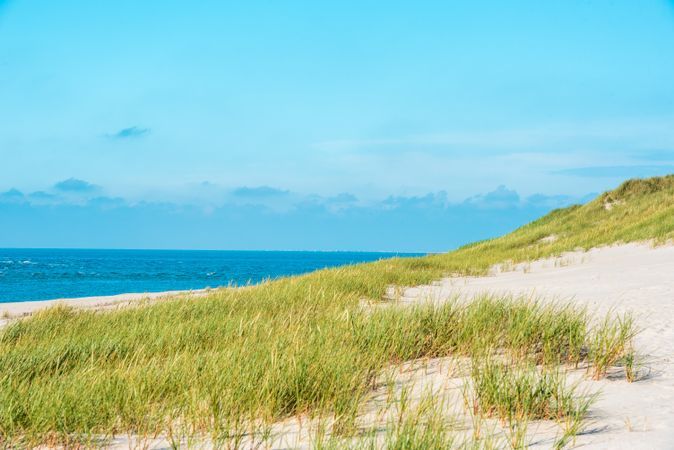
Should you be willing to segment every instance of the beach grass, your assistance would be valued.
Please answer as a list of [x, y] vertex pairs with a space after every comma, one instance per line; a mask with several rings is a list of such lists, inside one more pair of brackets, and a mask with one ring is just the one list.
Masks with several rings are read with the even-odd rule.
[[553, 420], [560, 421], [575, 415], [578, 410], [586, 409], [583, 403], [588, 401], [576, 391], [576, 387], [567, 385], [565, 373], [559, 367], [546, 367], [540, 368], [534, 365], [523, 363], [516, 364], [504, 362], [492, 357], [476, 358], [471, 371], [474, 394], [474, 408], [486, 417], [496, 417], [509, 424], [516, 424], [531, 420]]
[[[122, 434], [147, 436], [170, 435], [204, 436], [214, 442], [229, 442], [247, 434], [264, 433], [265, 425], [289, 416], [327, 412], [334, 415], [337, 432], [347, 435], [352, 432], [359, 409], [382, 369], [411, 359], [461, 355], [478, 359], [501, 353], [514, 363], [544, 365], [588, 363], [597, 378], [630, 353], [631, 329], [626, 318], [609, 317], [604, 325], [596, 326], [585, 310], [563, 304], [544, 304], [528, 299], [482, 297], [466, 304], [458, 301], [398, 308], [385, 294], [392, 287], [415, 286], [453, 275], [485, 275], [494, 264], [506, 262], [513, 264], [560, 255], [565, 251], [614, 243], [647, 240], [666, 242], [674, 233], [674, 176], [629, 182], [587, 204], [558, 210], [501, 238], [473, 244], [446, 254], [414, 258], [394, 258], [371, 263], [321, 270], [306, 275], [284, 278], [248, 287], [215, 290], [202, 298], [182, 297], [118, 310], [99, 312], [54, 307], [0, 329], [0, 441], [6, 445], [27, 446], [48, 443], [75, 444]], [[549, 378], [533, 378], [531, 383], [548, 383]], [[500, 386], [508, 393], [507, 377]], [[517, 410], [525, 399], [514, 399]]]
[[[529, 300], [485, 297], [464, 305], [453, 303], [370, 310], [316, 290], [312, 296], [301, 295], [292, 284], [280, 290], [275, 283], [268, 284], [263, 298], [258, 289], [225, 291], [205, 299], [174, 300], [152, 306], [104, 313], [78, 312], [64, 308], [48, 309], [29, 320], [12, 323], [2, 334], [0, 360], [3, 382], [0, 388], [0, 430], [5, 439], [27, 439], [32, 443], [50, 437], [59, 440], [80, 439], [86, 436], [128, 433], [154, 435], [174, 426], [215, 439], [251, 431], [241, 427], [260, 418], [270, 423], [281, 418], [316, 411], [334, 412], [341, 430], [348, 432], [353, 425], [360, 404], [372, 387], [378, 373], [389, 365], [420, 358], [454, 355], [480, 356], [496, 348], [516, 356], [518, 360], [569, 362], [580, 359], [579, 333], [584, 344], [592, 342], [585, 311], [533, 303]], [[279, 307], [279, 293], [285, 294], [283, 306]]]

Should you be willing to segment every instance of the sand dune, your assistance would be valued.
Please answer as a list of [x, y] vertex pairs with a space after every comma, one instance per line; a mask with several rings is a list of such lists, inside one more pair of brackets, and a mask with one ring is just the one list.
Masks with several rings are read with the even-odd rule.
[[[597, 381], [585, 380], [581, 371], [571, 374], [591, 392], [601, 391], [600, 397], [591, 410], [586, 432], [577, 437], [576, 446], [581, 448], [604, 449], [674, 449], [674, 246], [653, 247], [647, 244], [628, 244], [565, 254], [559, 257], [514, 266], [504, 265], [494, 268], [490, 276], [447, 278], [431, 285], [405, 289], [401, 301], [405, 304], [428, 301], [440, 302], [459, 297], [467, 302], [476, 295], [487, 293], [531, 296], [546, 301], [568, 301], [587, 306], [594, 317], [601, 317], [608, 312], [632, 312], [641, 331], [635, 341], [642, 363], [641, 373], [643, 378], [631, 384], [622, 377]], [[397, 376], [400, 386], [412, 386], [419, 392], [430, 387], [450, 400], [451, 413], [460, 413], [462, 406], [459, 392], [463, 377], [452, 375], [452, 362], [447, 359], [424, 361], [423, 367], [411, 364]], [[311, 448], [310, 429], [304, 418], [285, 421], [275, 426], [275, 448]], [[148, 298], [160, 298], [174, 293], [147, 294], [58, 301], [77, 307], [102, 308]], [[542, 423], [531, 428], [530, 437], [535, 447], [550, 448], [556, 432], [549, 424]], [[26, 302], [2, 306], [14, 314], [27, 314], [59, 302]], [[359, 421], [366, 426], [374, 420], [378, 399], [385, 393], [376, 391]], [[148, 443], [150, 448], [162, 448], [168, 445], [164, 439]], [[130, 442], [124, 437], [115, 442], [117, 448], [128, 448]]]
[[601, 395], [591, 411], [590, 433], [578, 436], [577, 445], [583, 448], [614, 449], [619, 448], [674, 449], [674, 246], [665, 246], [654, 248], [646, 244], [629, 244], [566, 254], [560, 257], [520, 265], [507, 272], [495, 267], [492, 277], [466, 277], [446, 279], [434, 285], [408, 289], [404, 295], [404, 301], [441, 301], [459, 295], [465, 299], [486, 292], [499, 294], [530, 295], [549, 301], [566, 300], [585, 305], [598, 317], [610, 311], [632, 313], [641, 332], [634, 341], [642, 359], [644, 379], [634, 383], [628, 383], [623, 379], [586, 382], [587, 388], [601, 391]]

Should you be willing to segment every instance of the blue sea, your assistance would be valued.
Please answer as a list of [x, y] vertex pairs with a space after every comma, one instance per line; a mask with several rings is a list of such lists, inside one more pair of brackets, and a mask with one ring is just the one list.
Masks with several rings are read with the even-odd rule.
[[199, 251], [177, 250], [93, 250], [71, 249], [0, 249], [0, 303], [23, 301], [165, 291], [170, 290], [185, 290], [253, 283], [269, 278], [304, 273], [323, 268], [370, 261], [396, 256], [417, 256], [421, 254], [360, 252], [259, 251]]

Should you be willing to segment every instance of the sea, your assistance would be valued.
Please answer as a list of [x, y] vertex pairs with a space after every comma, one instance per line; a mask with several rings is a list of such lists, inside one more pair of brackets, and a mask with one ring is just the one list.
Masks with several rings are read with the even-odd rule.
[[125, 293], [143, 293], [245, 285], [289, 275], [301, 274], [319, 269], [378, 260], [384, 258], [421, 256], [419, 253], [285, 251], [223, 251], [179, 250], [105, 250], [83, 249], [0, 249], [0, 303], [82, 297], [115, 295]]

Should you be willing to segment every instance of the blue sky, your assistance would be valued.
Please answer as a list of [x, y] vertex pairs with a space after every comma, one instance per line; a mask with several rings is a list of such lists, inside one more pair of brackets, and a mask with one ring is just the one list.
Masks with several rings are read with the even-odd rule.
[[631, 177], [674, 173], [674, 1], [443, 1], [237, 2], [119, 1], [113, 2], [0, 0], [0, 194], [0, 246], [191, 248], [267, 248], [441, 251], [468, 241], [502, 233], [553, 208], [588, 198]]

